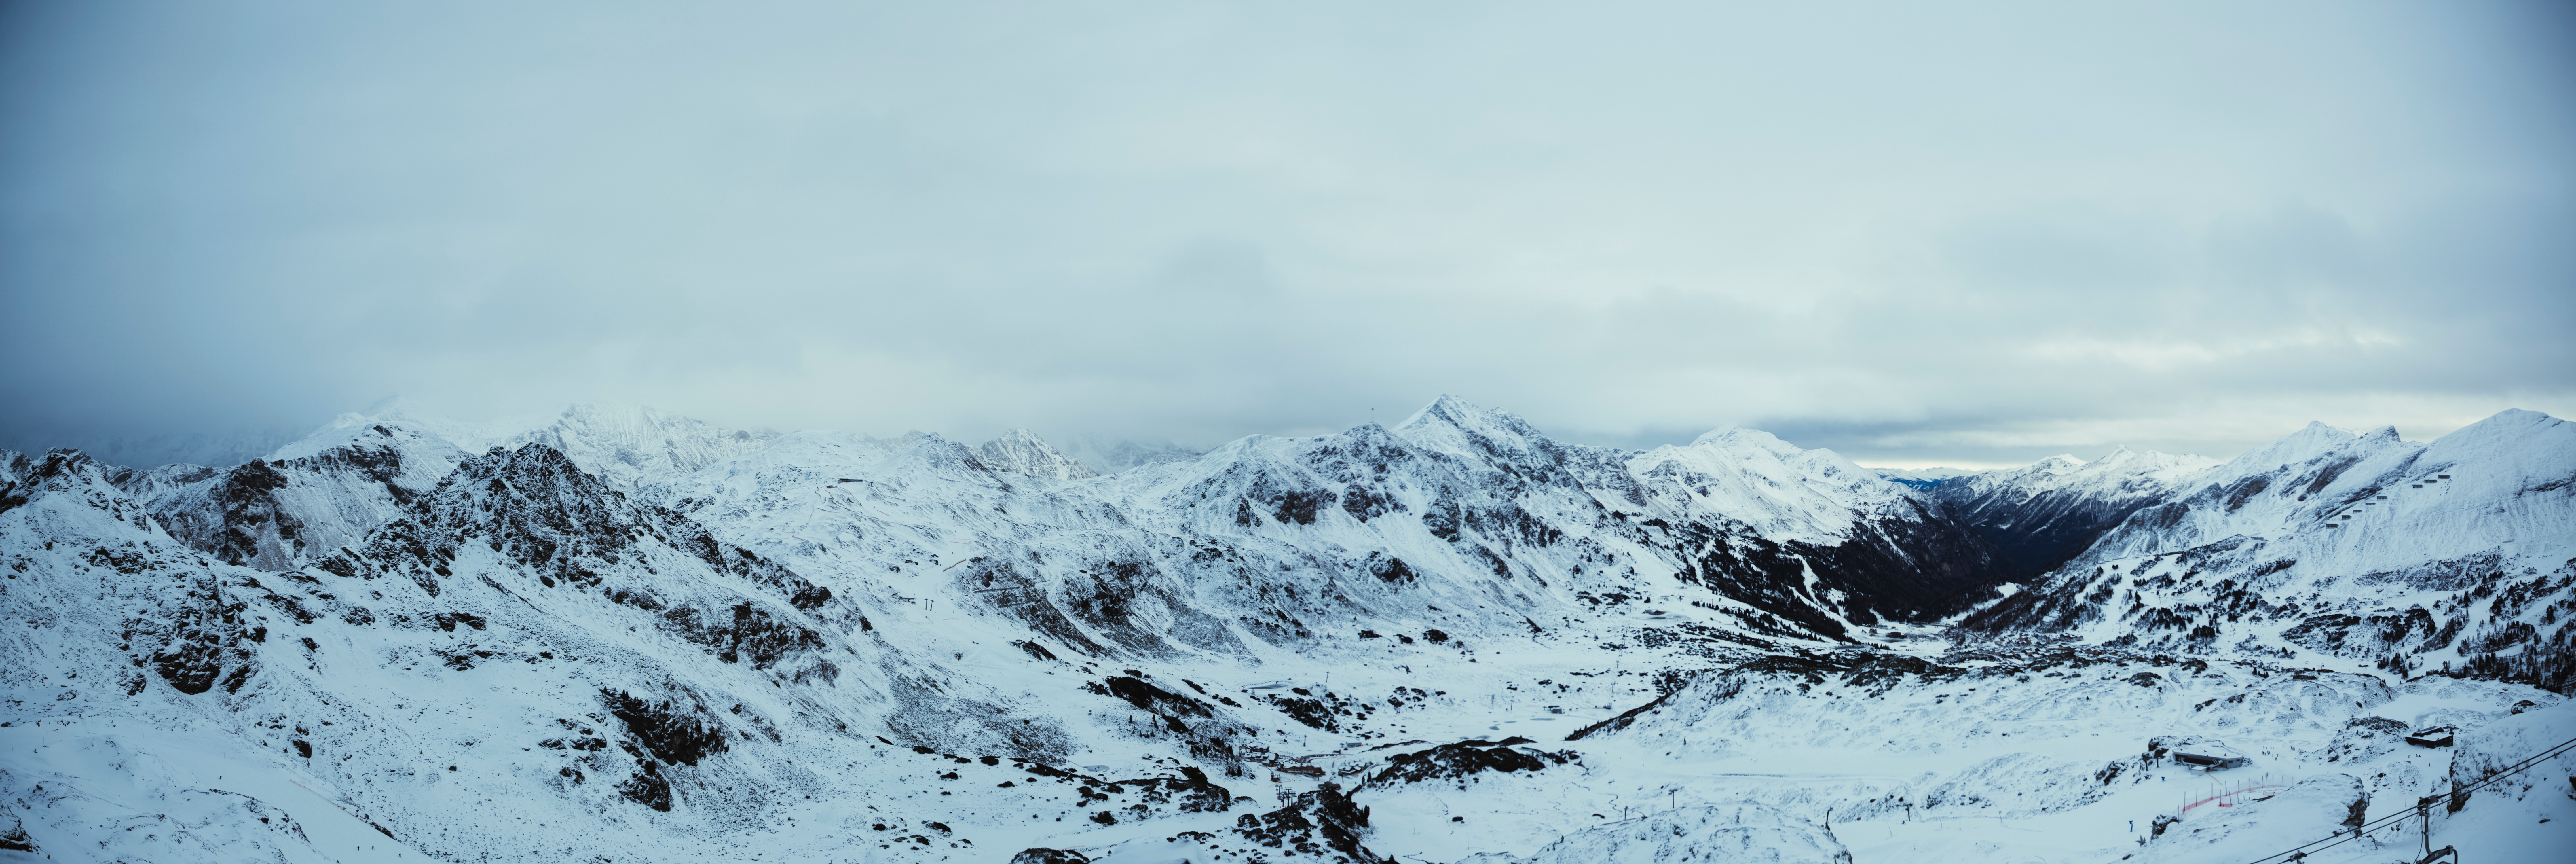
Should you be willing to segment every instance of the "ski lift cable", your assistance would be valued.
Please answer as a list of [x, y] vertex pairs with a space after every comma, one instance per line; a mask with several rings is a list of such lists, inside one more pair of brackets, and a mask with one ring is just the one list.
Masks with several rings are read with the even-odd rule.
[[[2255, 860], [2252, 864], [2275, 860], [2295, 861], [2312, 852], [2322, 851], [2399, 823], [2406, 817], [2415, 814], [2411, 809], [2396, 812], [2370, 821], [2348, 833], [2340, 832], [2334, 836], [2310, 842], [2294, 849]], [[2506, 777], [2517, 774], [2567, 750], [2576, 743], [2576, 739], [2571, 739], [2480, 780], [2457, 788], [2451, 794], [2456, 795], [2468, 793]], [[2444, 796], [2438, 793], [2424, 798], [2422, 803]]]
[[[2417, 813], [2412, 807], [2370, 821], [2350, 831], [2306, 843], [2288, 850], [2252, 860], [2247, 864], [2262, 864], [2266, 862], [2299, 860], [2309, 854], [2327, 849], [2391, 826]], [[2547, 760], [2576, 748], [2576, 739], [2570, 739], [2471, 783], [2455, 787], [2448, 795], [2460, 796], [2537, 766]], [[2427, 797], [2426, 801], [2444, 796], [2438, 793]]]

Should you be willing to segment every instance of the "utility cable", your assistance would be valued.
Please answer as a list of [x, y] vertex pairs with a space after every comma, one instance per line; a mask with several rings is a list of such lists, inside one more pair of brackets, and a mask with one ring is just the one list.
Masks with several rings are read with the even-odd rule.
[[[2335, 835], [2306, 843], [2288, 850], [2252, 860], [2247, 864], [2261, 864], [2301, 860], [2307, 856], [2395, 825], [2402, 825], [2402, 819], [2418, 814], [2414, 808], [2408, 808], [2370, 821], [2350, 831], [2340, 831]], [[2507, 777], [2521, 773], [2547, 760], [2576, 748], [2576, 739], [2570, 739], [2471, 783], [2456, 786], [2449, 794], [2457, 801], [2462, 796]], [[2444, 796], [2437, 794], [2425, 797], [2420, 803], [2427, 803]]]

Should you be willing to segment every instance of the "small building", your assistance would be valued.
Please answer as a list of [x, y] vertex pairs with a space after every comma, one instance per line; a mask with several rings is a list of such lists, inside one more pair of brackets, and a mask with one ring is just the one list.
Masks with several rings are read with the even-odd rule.
[[2251, 764], [2251, 759], [2221, 745], [2203, 742], [2194, 742], [2177, 746], [2174, 750], [2172, 758], [2176, 764], [2205, 771], [2223, 770]]
[[2455, 743], [2455, 726], [2435, 726], [2419, 730], [2407, 736], [2406, 740], [2409, 744], [2425, 747], [2449, 747]]

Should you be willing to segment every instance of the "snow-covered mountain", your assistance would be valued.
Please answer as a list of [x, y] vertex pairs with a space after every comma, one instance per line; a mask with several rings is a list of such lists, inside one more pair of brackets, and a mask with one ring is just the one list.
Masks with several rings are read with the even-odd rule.
[[1111, 474], [1144, 465], [1189, 461], [1201, 456], [1205, 451], [1166, 442], [1143, 442], [1086, 435], [1070, 439], [1060, 451], [1098, 474]]
[[[1739, 428], [1644, 452], [1563, 444], [1511, 415], [1444, 397], [1400, 424], [1309, 438], [1249, 437], [1204, 454], [1097, 471], [1024, 431], [973, 448], [938, 436], [739, 432], [644, 410], [578, 408], [542, 421], [466, 426], [380, 408], [238, 467], [123, 470], [70, 451], [0, 457], [0, 614], [7, 700], [0, 774], [0, 852], [69, 860], [352, 860], [1675, 861], [1754, 856], [1783, 861], [2186, 858], [2334, 825], [2360, 796], [2386, 802], [2468, 769], [2394, 742], [2390, 728], [2456, 724], [2488, 767], [2567, 726], [2572, 707], [2516, 670], [2514, 648], [2457, 656], [2467, 677], [2400, 678], [2357, 647], [2385, 629], [2361, 607], [2432, 576], [2379, 564], [2499, 551], [2500, 566], [2533, 567], [2568, 543], [2564, 423], [2512, 412], [2429, 445], [2309, 432], [2217, 468], [2152, 501], [2051, 578], [1998, 600], [2007, 565], [1948, 505], [1838, 457]], [[2256, 575], [2317, 573], [2244, 610], [2190, 593], [2209, 580], [2140, 564], [2172, 542], [2210, 568], [2275, 559], [2247, 533], [2304, 512], [2288, 483], [2402, 520], [2369, 544]], [[2442, 598], [2473, 638], [2563, 639], [2565, 575], [2543, 570]], [[2176, 742], [2223, 738], [2284, 780], [2277, 804], [2187, 809]], [[2498, 858], [2567, 806], [2530, 786], [2468, 807]], [[2396, 511], [2395, 484], [2422, 469], [2459, 500]], [[2133, 575], [2106, 607], [2082, 568]], [[2041, 833], [1971, 834], [2004, 818]]]
[[2576, 486], [2576, 425], [2532, 411], [2506, 411], [2427, 443], [2405, 441], [2390, 427], [2359, 434], [2318, 424], [2196, 475], [2165, 502], [2136, 511], [2037, 586], [1970, 617], [1968, 627], [1989, 632], [2032, 630], [2079, 633], [2085, 640], [2204, 652], [2215, 648], [2323, 662], [2328, 658], [2369, 661], [2401, 673], [2426, 667], [2464, 669], [2565, 690], [2576, 678]]
[[367, 532], [400, 516], [403, 504], [448, 476], [468, 455], [449, 441], [396, 421], [362, 425], [344, 437], [337, 426], [324, 431], [335, 440], [334, 446], [301, 448], [307, 455], [249, 462], [226, 470], [193, 465], [169, 465], [142, 471], [118, 470], [109, 480], [139, 501], [164, 530], [183, 543], [226, 562], [272, 570], [293, 569], [361, 539]]
[[465, 424], [412, 416], [400, 403], [387, 403], [367, 414], [347, 414], [261, 458], [227, 468], [183, 464], [111, 472], [110, 481], [136, 498], [175, 539], [226, 562], [273, 570], [295, 569], [359, 540], [366, 532], [400, 517], [402, 504], [437, 484], [472, 453], [537, 444], [567, 455], [584, 469], [623, 487], [696, 470], [718, 459], [757, 451], [776, 435], [720, 427], [642, 407], [576, 406], [545, 422]]
[[410, 429], [411, 433], [441, 440], [466, 453], [480, 453], [493, 447], [516, 448], [529, 443], [541, 444], [573, 458], [583, 468], [625, 486], [650, 478], [684, 474], [728, 458], [757, 451], [779, 433], [767, 430], [730, 429], [645, 406], [578, 404], [553, 417], [508, 419], [470, 424], [414, 414], [407, 404], [393, 399], [362, 414], [344, 414], [322, 428], [269, 454], [268, 461], [295, 460], [363, 440], [380, 426]]
[[2084, 551], [2096, 538], [2136, 510], [2162, 501], [2219, 462], [2203, 457], [2134, 452], [2124, 447], [2091, 462], [2063, 454], [2020, 468], [1969, 474], [1936, 482], [1927, 491], [1944, 502], [1998, 548], [2016, 581], [2048, 572]]
[[[922, 567], [936, 557], [963, 598], [999, 595], [1012, 614], [1083, 649], [1097, 635], [1134, 650], [1225, 650], [1245, 637], [1293, 639], [1365, 629], [1522, 633], [1601, 612], [1633, 609], [1685, 587], [1701, 596], [1688, 614], [1729, 639], [1844, 638], [1851, 625], [1935, 617], [1968, 608], [1985, 568], [1984, 549], [1926, 502], [1823, 451], [1801, 451], [1755, 431], [1715, 432], [1690, 446], [1632, 453], [1556, 443], [1515, 417], [1444, 398], [1392, 430], [1372, 425], [1317, 439], [1246, 438], [1190, 462], [1153, 464], [1106, 477], [1056, 481], [995, 467], [982, 453], [924, 434], [889, 453], [846, 436], [804, 432], [777, 441], [756, 460], [737, 460], [676, 481], [664, 491], [676, 508], [763, 544], [800, 569], [833, 568], [857, 546], [876, 559]], [[1151, 627], [1139, 627], [1127, 614], [1141, 598], [1161, 610]], [[1075, 629], [1054, 620], [1059, 611], [1084, 623]]]
[[1917, 489], [1929, 489], [1944, 481], [1979, 473], [1973, 470], [1941, 467], [1919, 469], [1875, 468], [1869, 469], [1880, 478]]
[[537, 443], [564, 453], [588, 470], [629, 485], [643, 478], [688, 473], [730, 458], [757, 451], [778, 435], [775, 431], [730, 429], [640, 406], [575, 405], [549, 423], [490, 445], [512, 447]]
[[1012, 429], [1007, 433], [976, 448], [976, 455], [986, 467], [1041, 479], [1069, 480], [1095, 476], [1099, 473], [1087, 465], [1063, 454], [1033, 433], [1025, 429]]

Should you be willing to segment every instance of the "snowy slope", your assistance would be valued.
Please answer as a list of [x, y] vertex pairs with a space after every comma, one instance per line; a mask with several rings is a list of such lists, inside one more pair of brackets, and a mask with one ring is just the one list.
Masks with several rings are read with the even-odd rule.
[[[1566, 744], [1587, 764], [1653, 765], [1653, 770], [1530, 777], [1520, 797], [1557, 802], [1608, 827], [1649, 796], [1693, 806], [1760, 805], [1832, 838], [1858, 861], [2003, 860], [2248, 860], [2336, 830], [2358, 802], [2374, 818], [2445, 785], [2455, 769], [2451, 751], [2407, 746], [2402, 731], [2438, 723], [2483, 729], [2524, 725], [2524, 718], [2576, 718], [2576, 704], [2527, 686], [2433, 678], [2401, 683], [2366, 674], [2309, 674], [2258, 662], [2207, 660], [2114, 650], [2040, 646], [2008, 654], [1972, 651], [1934, 658], [1852, 653], [1765, 659], [1699, 678], [1663, 699], [1582, 733]], [[2215, 746], [2248, 756], [2251, 766], [2204, 774], [2177, 763], [2172, 754]], [[2576, 804], [2526, 797], [2497, 807], [2522, 821], [2576, 814]], [[1382, 818], [1459, 795], [1426, 787], [1421, 801], [1375, 804]], [[2532, 734], [2496, 749], [2527, 757], [2546, 734]], [[2375, 846], [2309, 860], [2382, 860]], [[2437, 830], [2438, 846], [2470, 833], [2456, 827]]]
[[[808, 795], [837, 802], [828, 819], [789, 843], [819, 850], [870, 818], [943, 837], [913, 845], [955, 851], [965, 839], [921, 825], [961, 819], [935, 797], [953, 762], [885, 744], [887, 734], [936, 750], [1062, 762], [1070, 755], [1055, 720], [1011, 707], [1010, 697], [965, 675], [918, 666], [827, 590], [606, 486], [551, 450], [535, 446], [473, 458], [366, 542], [302, 571], [263, 572], [213, 561], [163, 535], [94, 463], [67, 452], [34, 463], [0, 523], [12, 572], [0, 608], [34, 627], [11, 631], [8, 689], [21, 704], [89, 731], [65, 745], [126, 748], [159, 763], [190, 756], [163, 746], [231, 746], [226, 758], [275, 772], [383, 829], [396, 848], [447, 860], [556, 859], [588, 849], [696, 860], [744, 855], [758, 826], [815, 818]], [[102, 777], [12, 762], [12, 793], [43, 787], [120, 801], [133, 761]], [[1159, 813], [1205, 798], [1182, 776], [1147, 796], [1142, 781], [1106, 798]], [[191, 836], [259, 835], [248, 805], [211, 812]], [[91, 809], [44, 822], [75, 834], [116, 830], [120, 816]], [[990, 793], [1025, 814], [1071, 790]]]
[[2357, 434], [2317, 424], [2198, 476], [2173, 500], [2136, 512], [2040, 585], [1968, 619], [1977, 631], [2068, 630], [2091, 640], [2204, 652], [2227, 649], [2345, 667], [2357, 661], [2399, 671], [2467, 667], [2561, 689], [2576, 681], [2576, 649], [2568, 620], [2576, 602], [2576, 425], [2529, 411], [2506, 411], [2426, 444], [2402, 440], [2392, 428]]
[[[2365, 794], [2382, 803], [2481, 770], [2553, 733], [2571, 707], [2528, 684], [2398, 675], [2326, 649], [2305, 617], [2218, 621], [2229, 640], [2196, 642], [2145, 613], [2086, 617], [2054, 580], [1994, 603], [1995, 553], [1936, 501], [1834, 455], [1737, 428], [1642, 453], [1559, 443], [1517, 417], [1444, 397], [1402, 423], [1307, 438], [1250, 437], [1198, 456], [1088, 477], [1034, 434], [979, 448], [920, 432], [893, 441], [826, 431], [763, 436], [632, 410], [469, 428], [385, 410], [350, 417], [252, 467], [126, 472], [70, 452], [0, 456], [0, 621], [0, 682], [0, 859], [15, 834], [52, 860], [839, 861], [1912, 861], [2222, 857], [2308, 830]], [[2106, 536], [2102, 555], [2173, 540], [2226, 551], [2255, 515], [2309, 505], [2247, 484], [2320, 458], [2350, 480], [2415, 447], [2408, 465], [2466, 478], [2499, 461], [2521, 466], [2469, 503], [2528, 510], [2489, 538], [2568, 537], [2547, 478], [2566, 443], [2542, 417], [2447, 447], [2315, 434], [2233, 463]], [[2135, 838], [2207, 786], [2164, 759], [2180, 735], [2252, 752], [2282, 790], [2191, 809], [2142, 847]], [[2571, 822], [2568, 803], [2529, 783], [2452, 816], [2531, 849]], [[2461, 604], [2473, 634], [2549, 615], [2522, 579]], [[2460, 726], [2464, 755], [2392, 745], [2391, 727]], [[2355, 555], [2450, 554], [2476, 540], [2449, 536]], [[1977, 643], [1955, 651], [1940, 620], [1974, 609]], [[2126, 590], [2149, 604], [2194, 600], [2143, 582]], [[2128, 532], [2163, 507], [2183, 508], [2154, 534]], [[2265, 603], [2325, 603], [2290, 588]]]
[[1931, 485], [1929, 491], [1998, 547], [2016, 580], [2047, 573], [2089, 547], [2101, 534], [2138, 509], [2162, 502], [2218, 461], [2196, 456], [2174, 456], [2151, 451], [2141, 454], [2123, 447], [2091, 463], [2068, 455], [2055, 456], [2021, 468], [1971, 474]]

